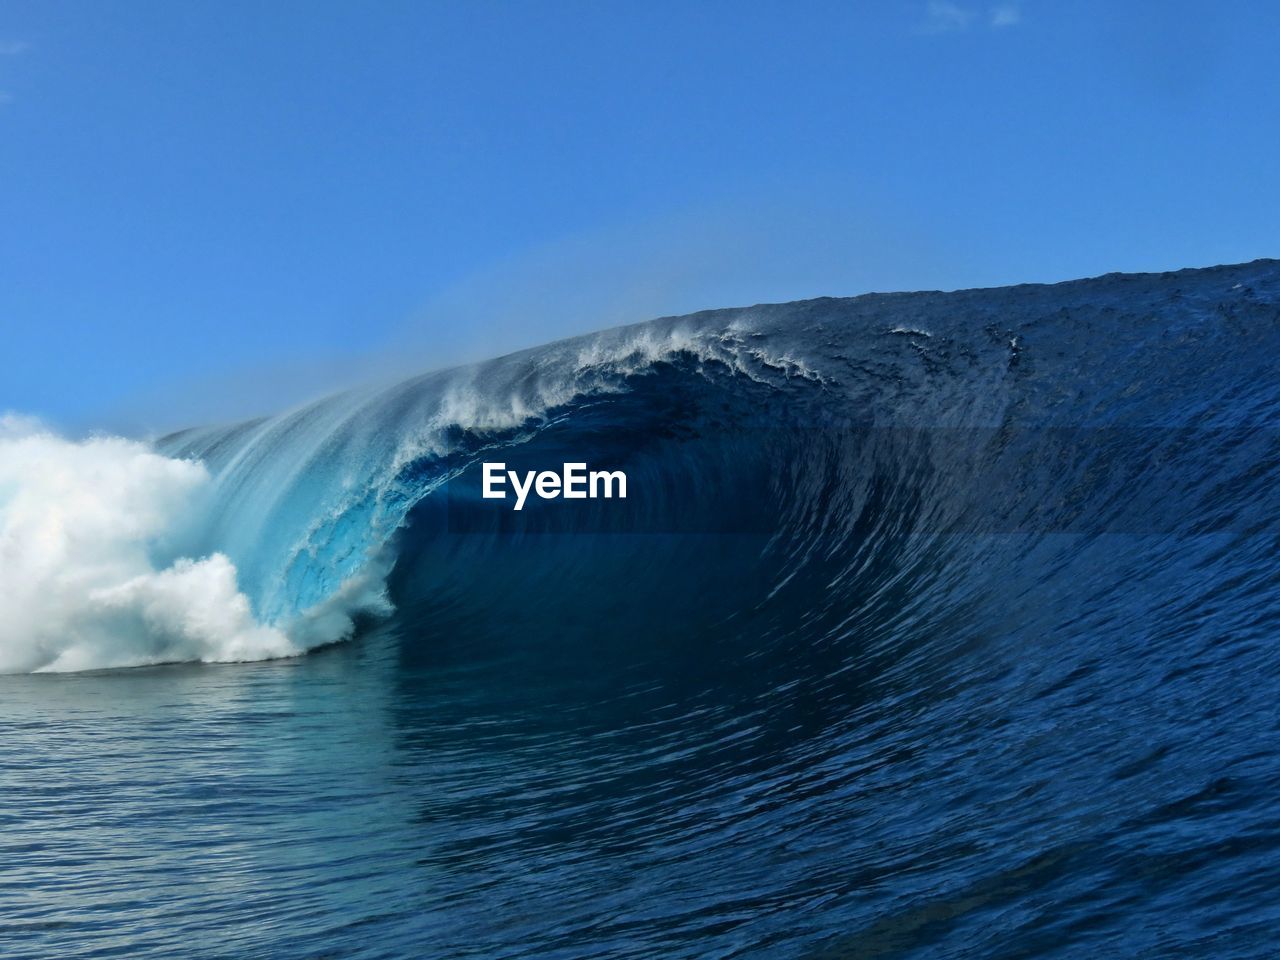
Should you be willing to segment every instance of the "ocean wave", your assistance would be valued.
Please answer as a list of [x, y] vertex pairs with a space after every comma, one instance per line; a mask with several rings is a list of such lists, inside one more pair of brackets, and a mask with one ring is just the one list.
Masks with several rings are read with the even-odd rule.
[[[705, 583], [688, 599], [686, 616], [701, 606], [730, 618], [782, 598], [819, 636], [862, 622], [876, 601], [911, 583], [911, 607], [930, 617], [970, 599], [920, 571], [924, 556], [972, 567], [1032, 564], [1033, 545], [1002, 553], [999, 536], [1264, 529], [1276, 448], [1268, 431], [1279, 395], [1266, 359], [1276, 352], [1279, 271], [1273, 261], [1237, 267], [951, 294], [884, 295], [716, 311], [619, 328], [384, 387], [348, 391], [270, 418], [183, 431], [149, 444], [105, 436], [74, 442], [10, 417], [0, 433], [0, 537], [6, 575], [0, 585], [0, 671], [71, 670], [182, 660], [242, 660], [289, 656], [348, 637], [361, 616], [417, 607], [447, 594], [480, 610], [493, 596], [469, 595], [457, 571], [484, 582], [514, 537], [571, 536], [534, 570], [510, 570], [527, 602], [563, 612], [582, 602], [584, 583], [602, 609], [641, 580], [654, 597], [684, 592], [689, 562], [719, 565], [714, 603]], [[539, 470], [572, 460], [626, 467], [634, 493], [628, 500], [539, 505], [514, 517], [479, 498], [478, 466], [487, 459]], [[738, 546], [707, 550], [709, 533]]]

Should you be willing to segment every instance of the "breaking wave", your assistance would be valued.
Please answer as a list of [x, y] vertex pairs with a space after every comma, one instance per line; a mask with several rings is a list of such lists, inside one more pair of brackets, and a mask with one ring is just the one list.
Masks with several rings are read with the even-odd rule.
[[[0, 430], [0, 672], [62, 671], [186, 660], [235, 661], [289, 656], [351, 636], [363, 616], [501, 608], [494, 577], [512, 543], [538, 534], [547, 550], [536, 569], [504, 569], [504, 593], [558, 612], [634, 608], [638, 597], [666, 598], [665, 616], [722, 622], [762, 615], [756, 634], [813, 643], [933, 621], [982, 603], [977, 575], [999, 569], [1050, 595], [1084, 555], [1045, 548], [1056, 534], [1255, 532], [1268, 528], [1274, 503], [1277, 313], [1280, 267], [1261, 260], [1246, 266], [984, 291], [883, 295], [707, 312], [611, 330], [384, 387], [345, 392], [275, 417], [184, 431], [150, 444], [107, 436], [74, 442], [10, 416]], [[479, 465], [488, 459], [537, 470], [572, 460], [627, 470], [632, 494], [626, 502], [539, 503], [518, 515], [479, 497]], [[785, 628], [766, 611], [799, 619]], [[715, 570], [690, 579], [692, 562]]]

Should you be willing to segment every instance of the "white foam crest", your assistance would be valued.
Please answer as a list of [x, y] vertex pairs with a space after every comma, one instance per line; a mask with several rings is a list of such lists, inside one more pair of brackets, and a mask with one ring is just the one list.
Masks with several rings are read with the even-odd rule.
[[773, 355], [761, 347], [748, 344], [750, 330], [740, 318], [728, 331], [695, 330], [681, 324], [661, 329], [650, 324], [608, 332], [588, 339], [565, 341], [563, 345], [544, 348], [527, 376], [520, 377], [501, 390], [491, 380], [481, 383], [476, 379], [488, 371], [483, 367], [463, 368], [442, 394], [434, 414], [421, 430], [403, 442], [394, 461], [392, 472], [422, 456], [447, 454], [446, 429], [456, 426], [482, 434], [513, 430], [544, 418], [552, 410], [583, 396], [601, 396], [625, 391], [625, 378], [647, 373], [657, 364], [683, 354], [703, 363], [719, 363], [740, 375], [760, 383], [796, 377], [823, 383], [823, 376], [789, 354]]
[[236, 566], [221, 552], [198, 558], [173, 555], [177, 544], [203, 508], [211, 477], [201, 463], [162, 456], [143, 443], [106, 436], [71, 442], [16, 416], [0, 416], [0, 672], [68, 671], [180, 661], [243, 661], [289, 656], [318, 643], [336, 639], [351, 627], [349, 615], [337, 608], [338, 602], [371, 605], [368, 586], [352, 583], [326, 609], [311, 611], [290, 628], [260, 623], [237, 584]]
[[481, 382], [478, 378], [491, 371], [483, 365], [459, 369], [441, 394], [434, 413], [421, 431], [403, 441], [392, 465], [392, 474], [404, 465], [425, 456], [447, 454], [446, 430], [456, 426], [482, 434], [513, 430], [545, 417], [549, 411], [582, 396], [597, 396], [624, 391], [624, 378], [648, 371], [656, 363], [686, 351], [704, 360], [712, 358], [714, 339], [682, 330], [672, 330], [662, 334], [643, 328], [616, 338], [596, 337], [586, 342], [570, 341], [544, 349], [527, 373], [500, 389], [492, 380]]

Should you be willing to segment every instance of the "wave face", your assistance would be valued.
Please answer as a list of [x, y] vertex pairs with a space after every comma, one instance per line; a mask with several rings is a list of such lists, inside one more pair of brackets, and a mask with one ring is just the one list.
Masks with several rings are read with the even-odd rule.
[[[703, 313], [621, 328], [374, 390], [338, 395], [278, 417], [168, 436], [158, 451], [175, 462], [196, 461], [212, 476], [199, 522], [189, 523], [168, 552], [230, 560], [260, 628], [283, 636], [292, 652], [350, 636], [355, 617], [450, 595], [458, 605], [482, 608], [493, 601], [487, 567], [506, 564], [510, 545], [528, 536], [569, 537], [552, 564], [512, 575], [553, 608], [578, 607], [583, 593], [563, 586], [587, 578], [591, 603], [627, 605], [627, 584], [643, 570], [656, 594], [682, 591], [669, 566], [716, 534], [744, 540], [713, 565], [728, 586], [696, 589], [691, 604], [732, 617], [800, 593], [810, 638], [865, 619], [889, 577], [936, 617], [958, 599], [956, 576], [995, 565], [1037, 581], [1026, 554], [1047, 534], [1257, 532], [1271, 517], [1270, 444], [1276, 267], [1262, 261], [1241, 267], [948, 294], [877, 295]], [[481, 462], [504, 461], [514, 470], [556, 468], [566, 459], [626, 470], [633, 492], [628, 501], [532, 502], [521, 515], [479, 498]], [[279, 642], [236, 642], [213, 659], [279, 654]], [[1020, 534], [1018, 549], [991, 537]]]
[[[110, 914], [10, 913], [84, 935], [139, 924], [138, 956], [209, 942], [238, 955], [651, 957], [1270, 956], [1274, 947], [1279, 832], [1276, 826], [1280, 472], [1280, 262], [992, 290], [825, 299], [656, 320], [321, 401], [273, 418], [177, 433], [152, 447], [106, 438], [74, 444], [13, 422], [0, 437], [2, 668], [55, 671], [166, 660], [263, 660], [357, 639], [284, 665], [121, 673], [77, 679], [79, 691], [129, 688], [122, 743], [175, 738], [130, 758], [117, 788], [103, 791], [101, 833], [179, 806], [208, 863], [158, 845], [134, 864], [128, 843], [100, 883], [68, 859], [77, 899]], [[525, 471], [579, 461], [627, 472], [627, 500], [531, 500], [521, 513], [479, 495], [483, 461]], [[164, 928], [148, 912], [185, 882], [198, 891]], [[19, 872], [55, 870], [15, 839], [9, 860]], [[75, 955], [71, 934], [49, 933], [44, 954]], [[53, 807], [22, 783], [11, 784], [17, 806]], [[208, 885], [208, 864], [235, 864], [223, 887]], [[10, 711], [25, 689], [6, 677]], [[183, 692], [177, 717], [166, 676]], [[135, 901], [117, 898], [122, 873]]]

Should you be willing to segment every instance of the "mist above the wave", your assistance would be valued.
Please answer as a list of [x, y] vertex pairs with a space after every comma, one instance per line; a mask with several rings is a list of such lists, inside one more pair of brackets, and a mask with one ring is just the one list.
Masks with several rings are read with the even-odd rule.
[[941, 250], [927, 225], [910, 225], [877, 209], [873, 202], [835, 206], [803, 193], [747, 192], [661, 216], [592, 227], [509, 252], [426, 294], [418, 306], [399, 318], [377, 315], [352, 319], [367, 341], [358, 347], [341, 349], [300, 335], [293, 355], [250, 358], [237, 370], [202, 370], [167, 382], [144, 384], [91, 421], [129, 435], [155, 435], [194, 425], [220, 423], [277, 413], [347, 388], [385, 384], [426, 372], [480, 361], [568, 337], [650, 319], [724, 307], [953, 282], [985, 278], [966, 271], [963, 251]]

